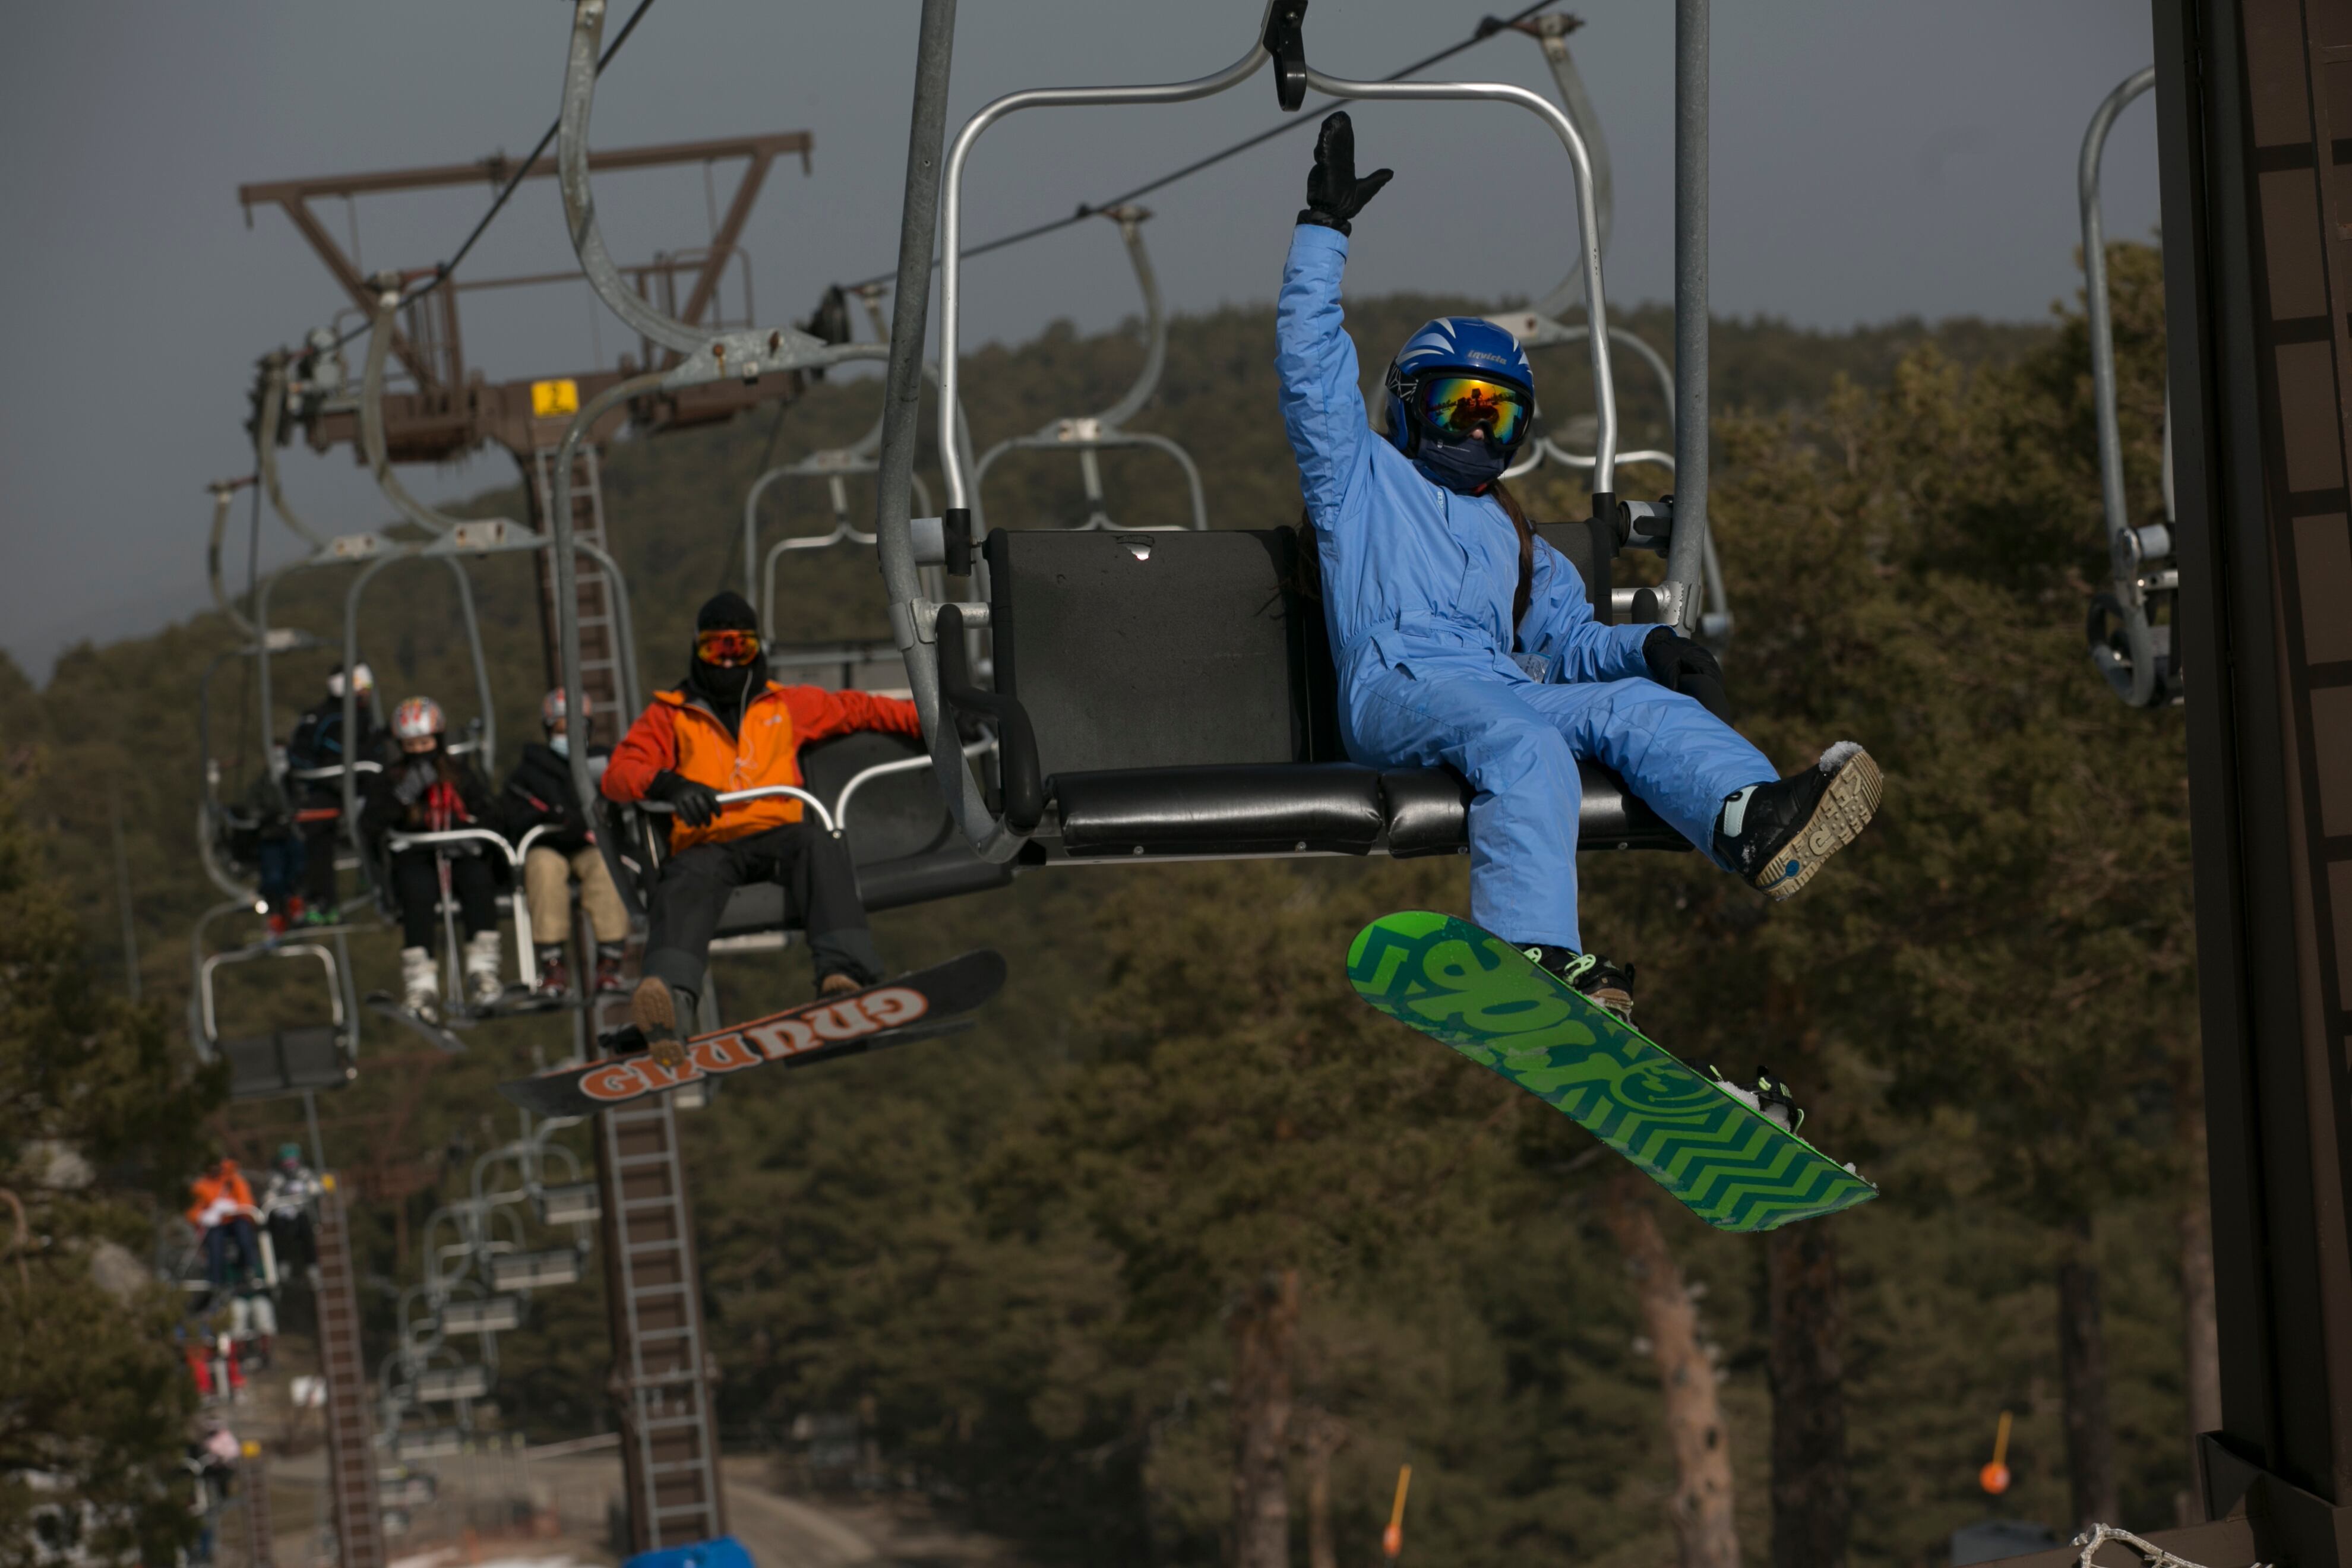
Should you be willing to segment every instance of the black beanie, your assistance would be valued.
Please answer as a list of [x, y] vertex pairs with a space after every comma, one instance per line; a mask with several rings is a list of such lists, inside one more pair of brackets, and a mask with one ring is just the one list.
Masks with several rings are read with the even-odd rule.
[[751, 605], [740, 595], [731, 591], [722, 591], [706, 601], [697, 615], [697, 633], [717, 630], [758, 631], [759, 622]]

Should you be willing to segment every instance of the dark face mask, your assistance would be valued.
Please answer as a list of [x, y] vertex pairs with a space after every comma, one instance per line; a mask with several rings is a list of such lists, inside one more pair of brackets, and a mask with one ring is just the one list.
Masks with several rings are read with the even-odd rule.
[[1513, 453], [1477, 435], [1465, 440], [1448, 441], [1424, 437], [1412, 461], [1422, 476], [1449, 491], [1465, 496], [1477, 494], [1498, 479], [1509, 464]]
[[719, 667], [697, 658], [693, 666], [694, 685], [700, 693], [716, 703], [724, 703], [730, 710], [742, 697], [752, 677], [752, 666]]

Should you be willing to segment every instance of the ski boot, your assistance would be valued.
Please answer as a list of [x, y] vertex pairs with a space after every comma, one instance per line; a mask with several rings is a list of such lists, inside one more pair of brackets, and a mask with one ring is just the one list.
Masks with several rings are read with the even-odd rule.
[[1529, 960], [1629, 1026], [1634, 1003], [1632, 992], [1635, 978], [1635, 967], [1630, 963], [1621, 966], [1596, 955], [1547, 944], [1533, 944], [1521, 948]]
[[473, 934], [467, 942], [463, 964], [468, 1004], [477, 1010], [486, 1010], [495, 1006], [503, 994], [503, 983], [500, 977], [501, 940], [499, 932], [494, 930]]
[[1702, 1074], [1713, 1080], [1718, 1089], [1760, 1116], [1793, 1135], [1801, 1127], [1806, 1114], [1795, 1102], [1790, 1086], [1772, 1073], [1769, 1068], [1759, 1065], [1753, 1083], [1743, 1085], [1732, 1079], [1711, 1063], [1705, 1066]]
[[1770, 783], [1750, 786], [1727, 797], [1719, 813], [1713, 841], [1715, 860], [1775, 900], [1788, 899], [1810, 880], [1828, 857], [1854, 840], [1873, 816], [1881, 798], [1883, 781], [1876, 764], [1858, 743], [1843, 741], [1830, 747], [1813, 766]]
[[817, 976], [815, 994], [820, 999], [853, 993], [862, 988], [860, 982], [849, 973], [837, 971]]
[[542, 998], [561, 1000], [568, 999], [571, 986], [562, 947], [559, 943], [540, 947], [538, 953], [538, 977], [534, 994]]
[[687, 1058], [678, 1024], [682, 1013], [690, 1013], [690, 999], [657, 977], [648, 976], [640, 981], [632, 994], [630, 1006], [632, 1025], [635, 1027], [656, 1065], [672, 1069], [684, 1065]]
[[618, 994], [625, 988], [622, 972], [625, 954], [624, 943], [600, 943], [596, 947], [593, 984], [593, 991], [599, 995]]
[[438, 970], [429, 951], [421, 947], [410, 947], [401, 950], [403, 995], [402, 1007], [428, 1024], [438, 1026], [441, 1021]]

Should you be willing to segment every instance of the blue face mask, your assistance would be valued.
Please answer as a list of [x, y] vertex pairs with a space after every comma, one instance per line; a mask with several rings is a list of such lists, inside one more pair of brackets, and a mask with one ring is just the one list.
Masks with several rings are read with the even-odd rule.
[[568, 733], [559, 733], [551, 737], [548, 742], [550, 749], [559, 756], [568, 756]]
[[1475, 495], [1499, 479], [1509, 463], [1512, 454], [1480, 436], [1465, 440], [1448, 441], [1424, 437], [1412, 461], [1417, 471], [1433, 483], [1458, 495]]

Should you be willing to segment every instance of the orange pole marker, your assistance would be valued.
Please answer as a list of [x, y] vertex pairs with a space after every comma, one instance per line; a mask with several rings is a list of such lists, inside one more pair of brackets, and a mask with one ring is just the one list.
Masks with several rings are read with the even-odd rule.
[[2013, 1479], [2005, 1462], [2006, 1449], [2011, 1429], [2012, 1418], [2011, 1412], [2004, 1410], [2000, 1415], [1992, 1458], [1979, 1472], [1979, 1480], [1983, 1490], [1990, 1495], [1998, 1496], [2008, 1490]]
[[1392, 1505], [1391, 1517], [1383, 1533], [1382, 1551], [1392, 1561], [1400, 1556], [1402, 1549], [1402, 1521], [1412, 1468], [1408, 1461], [1401, 1467]]

